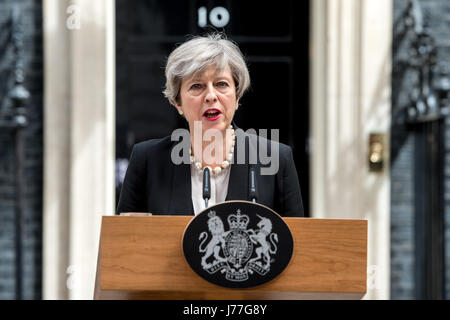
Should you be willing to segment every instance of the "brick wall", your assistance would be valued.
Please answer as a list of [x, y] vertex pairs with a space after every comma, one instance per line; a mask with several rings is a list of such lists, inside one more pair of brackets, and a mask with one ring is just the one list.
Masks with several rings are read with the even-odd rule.
[[[396, 122], [399, 109], [408, 103], [408, 95], [411, 89], [411, 82], [413, 78], [408, 71], [402, 68], [402, 61], [408, 57], [408, 39], [402, 36], [402, 20], [408, 4], [407, 0], [394, 0], [394, 37], [393, 52], [392, 107], [393, 121], [392, 125], [391, 168], [391, 299], [412, 299], [417, 297], [415, 278], [415, 251], [414, 244], [415, 240], [414, 181], [414, 156], [415, 152], [414, 133]], [[436, 41], [438, 54], [437, 61], [439, 69], [450, 70], [450, 2], [446, 0], [419, 0], [425, 26]], [[446, 277], [446, 297], [450, 299], [450, 151], [450, 139], [446, 139], [446, 149], [444, 171], [444, 185], [446, 237]], [[450, 117], [445, 122], [446, 137], [450, 137]]]
[[[14, 60], [12, 47], [12, 43], [8, 39], [10, 14], [14, 4], [20, 8], [24, 29], [25, 87], [31, 92], [31, 98], [27, 105], [29, 125], [26, 129], [26, 152], [24, 173], [26, 182], [25, 191], [25, 224], [23, 238], [23, 292], [26, 299], [41, 299], [42, 229], [42, 166], [43, 144], [42, 140], [43, 108], [43, 84], [42, 27], [42, 2], [34, 0], [2, 0], [0, 5], [0, 114], [12, 106], [6, 95], [12, 86], [14, 78], [11, 72]], [[15, 183], [14, 172], [15, 166], [14, 147], [14, 139], [11, 131], [0, 127], [0, 299], [14, 299], [15, 278], [14, 223], [14, 209]]]

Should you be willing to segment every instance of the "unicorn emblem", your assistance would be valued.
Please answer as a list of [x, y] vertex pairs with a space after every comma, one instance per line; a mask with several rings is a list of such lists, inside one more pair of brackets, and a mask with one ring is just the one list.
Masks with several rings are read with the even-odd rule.
[[[271, 233], [272, 229], [272, 222], [267, 218], [257, 215], [261, 220], [256, 226], [260, 229], [256, 231], [256, 233], [252, 230], [250, 230], [254, 232], [250, 236], [251, 241], [255, 244], [261, 245], [255, 250], [257, 256], [249, 261], [254, 262], [261, 260], [265, 263], [264, 268], [266, 269], [270, 267], [271, 259], [270, 254], [275, 254], [277, 251], [278, 235], [275, 233]], [[270, 243], [266, 240], [269, 235]], [[272, 249], [271, 244], [274, 248]]]

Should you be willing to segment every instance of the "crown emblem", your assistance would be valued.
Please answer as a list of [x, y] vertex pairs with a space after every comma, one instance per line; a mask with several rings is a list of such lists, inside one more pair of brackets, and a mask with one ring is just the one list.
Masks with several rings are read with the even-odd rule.
[[246, 230], [248, 224], [250, 219], [249, 218], [247, 215], [241, 215], [241, 212], [239, 208], [236, 215], [234, 214], [230, 214], [227, 219], [230, 227], [230, 229], [235, 229]]

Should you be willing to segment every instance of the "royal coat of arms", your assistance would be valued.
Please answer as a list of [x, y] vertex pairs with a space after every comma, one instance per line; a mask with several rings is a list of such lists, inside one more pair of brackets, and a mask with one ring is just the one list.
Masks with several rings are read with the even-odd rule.
[[227, 221], [229, 226], [229, 230], [225, 230], [224, 224], [221, 218], [212, 210], [208, 212], [208, 219], [207, 224], [209, 232], [205, 231], [201, 232], [199, 236], [200, 244], [198, 250], [202, 254], [201, 261], [202, 268], [210, 274], [218, 272], [224, 273], [227, 280], [235, 282], [245, 281], [255, 272], [263, 276], [269, 272], [274, 259], [271, 255], [275, 255], [277, 251], [278, 235], [272, 232], [272, 222], [269, 218], [258, 215], [256, 215], [259, 219], [256, 230], [248, 229], [250, 219], [248, 215], [242, 214], [239, 208], [235, 214], [228, 214]]

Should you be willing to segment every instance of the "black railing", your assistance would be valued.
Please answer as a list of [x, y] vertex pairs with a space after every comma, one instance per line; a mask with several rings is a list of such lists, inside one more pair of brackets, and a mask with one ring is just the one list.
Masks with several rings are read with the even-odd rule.
[[24, 86], [25, 77], [24, 72], [23, 42], [24, 34], [20, 16], [20, 10], [16, 5], [11, 12], [9, 35], [9, 44], [12, 44], [14, 52], [14, 65], [13, 69], [14, 81], [14, 85], [6, 97], [12, 102], [11, 108], [3, 102], [0, 106], [4, 106], [4, 110], [0, 110], [0, 129], [5, 129], [10, 130], [14, 133], [15, 152], [15, 234], [15, 299], [23, 299], [23, 245], [24, 223], [25, 198], [24, 195], [25, 179], [24, 175], [25, 159], [25, 129], [28, 124], [26, 109], [26, 102], [30, 99], [30, 94]]
[[[444, 209], [444, 165], [443, 161], [445, 157], [444, 140], [444, 119], [449, 113], [450, 84], [448, 70], [438, 66], [437, 56], [438, 50], [434, 38], [426, 28], [419, 2], [415, 0], [410, 0], [401, 20], [402, 31], [394, 35], [394, 54], [398, 53], [398, 46], [406, 40], [408, 56], [403, 59], [399, 59], [394, 67], [394, 74], [401, 75], [400, 80], [408, 81], [409, 101], [402, 107], [393, 112], [393, 126], [403, 126], [414, 135], [415, 152], [414, 157], [414, 180], [415, 240], [415, 295], [417, 299], [445, 299]], [[398, 92], [393, 92], [393, 104], [397, 103]]]

